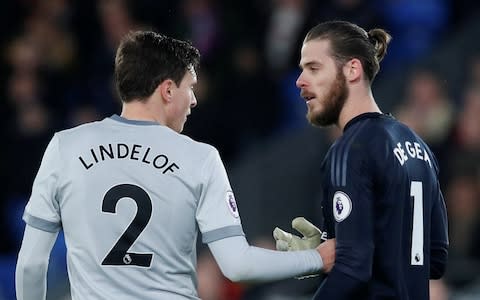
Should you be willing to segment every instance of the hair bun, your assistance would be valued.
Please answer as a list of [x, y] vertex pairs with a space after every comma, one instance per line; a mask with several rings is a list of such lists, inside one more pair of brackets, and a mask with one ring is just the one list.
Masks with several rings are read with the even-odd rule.
[[376, 56], [379, 62], [383, 59], [387, 51], [387, 47], [391, 39], [391, 37], [385, 30], [377, 28], [376, 28], [369, 31], [368, 32], [368, 37], [369, 41], [373, 44], [376, 52]]

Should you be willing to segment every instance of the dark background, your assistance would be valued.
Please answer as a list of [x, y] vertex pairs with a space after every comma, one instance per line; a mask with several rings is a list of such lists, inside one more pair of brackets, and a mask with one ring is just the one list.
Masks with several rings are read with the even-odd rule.
[[[444, 280], [432, 284], [432, 299], [478, 299], [480, 295], [480, 160], [480, 5], [478, 1], [428, 0], [346, 0], [310, 1], [306, 0], [226, 1], [205, 0], [159, 1], [149, 0], [127, 1], [10, 0], [0, 2], [0, 119], [2, 123], [0, 157], [1, 170], [0, 215], [0, 299], [14, 299], [14, 270], [24, 226], [21, 216], [45, 147], [54, 132], [121, 112], [113, 87], [112, 76], [115, 50], [121, 37], [131, 29], [151, 29], [178, 38], [190, 40], [203, 54], [196, 93], [198, 102], [183, 133], [217, 147], [226, 165], [241, 213], [244, 229], [251, 244], [273, 248], [271, 232], [276, 225], [289, 230], [291, 218], [302, 215], [318, 223], [321, 217], [318, 205], [320, 164], [326, 151], [338, 133], [335, 129], [314, 129], [305, 120], [305, 106], [295, 85], [301, 42], [308, 29], [318, 22], [335, 19], [352, 21], [367, 29], [378, 27], [387, 29], [394, 38], [373, 87], [375, 98], [384, 112], [392, 112], [396, 118], [408, 124], [429, 143], [438, 158], [441, 169], [441, 181], [449, 212], [451, 249], [448, 269]], [[232, 284], [221, 275], [206, 248], [199, 247], [199, 293], [204, 300], [240, 299], [308, 299], [318, 283], [319, 278], [301, 281], [291, 280], [262, 285]], [[68, 285], [66, 281], [65, 247], [61, 235], [50, 260], [48, 299], [68, 299]]]

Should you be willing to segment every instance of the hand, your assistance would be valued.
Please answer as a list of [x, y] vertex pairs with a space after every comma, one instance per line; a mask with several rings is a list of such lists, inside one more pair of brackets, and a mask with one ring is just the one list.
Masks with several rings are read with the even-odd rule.
[[316, 249], [319, 253], [322, 259], [324, 265], [323, 268], [323, 272], [325, 273], [329, 273], [333, 267], [334, 266], [335, 258], [335, 254], [336, 240], [334, 239], [329, 239], [319, 245]]
[[278, 227], [274, 229], [273, 234], [276, 241], [276, 246], [277, 250], [284, 251], [291, 251], [313, 249], [317, 248], [321, 244], [322, 231], [303, 217], [296, 217], [292, 222], [292, 228], [296, 230], [301, 233], [303, 237], [298, 236], [282, 230]]

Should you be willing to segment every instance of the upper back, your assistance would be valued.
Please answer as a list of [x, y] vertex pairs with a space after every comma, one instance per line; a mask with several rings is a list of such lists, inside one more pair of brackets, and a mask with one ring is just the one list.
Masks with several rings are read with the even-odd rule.
[[58, 133], [59, 165], [61, 177], [58, 181], [58, 202], [69, 255], [69, 274], [72, 285], [72, 295], [81, 298], [107, 298], [119, 291], [131, 298], [154, 299], [162, 295], [162, 290], [175, 291], [167, 296], [170, 300], [175, 294], [183, 295], [181, 299], [189, 298], [196, 299], [195, 249], [198, 226], [197, 219], [199, 200], [205, 188], [207, 165], [218, 152], [212, 147], [192, 140], [164, 126], [150, 122], [130, 121], [114, 116], [109, 118]]

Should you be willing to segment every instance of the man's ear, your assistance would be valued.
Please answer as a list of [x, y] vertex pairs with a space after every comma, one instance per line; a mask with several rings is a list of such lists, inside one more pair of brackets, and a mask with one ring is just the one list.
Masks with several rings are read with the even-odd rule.
[[158, 85], [156, 91], [154, 92], [160, 93], [161, 96], [164, 101], [169, 102], [171, 102], [173, 95], [175, 84], [172, 79], [166, 79]]
[[355, 82], [359, 80], [363, 77], [363, 67], [359, 59], [355, 58], [354, 58], [350, 60], [344, 65], [343, 70], [346, 80], [350, 82]]

